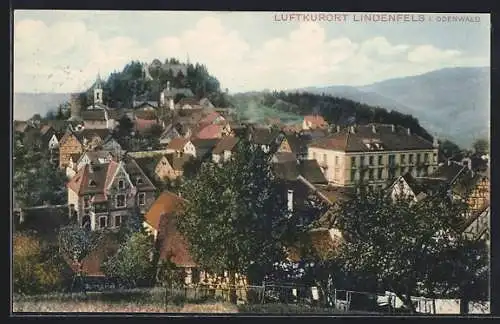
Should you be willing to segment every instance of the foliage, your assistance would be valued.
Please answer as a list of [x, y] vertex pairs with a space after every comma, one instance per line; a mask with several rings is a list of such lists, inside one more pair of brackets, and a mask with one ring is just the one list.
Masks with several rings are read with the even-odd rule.
[[475, 153], [483, 155], [489, 153], [489, 141], [486, 139], [477, 139], [473, 144], [473, 148]]
[[448, 140], [445, 140], [439, 143], [439, 151], [441, 155], [445, 158], [449, 158], [462, 159], [463, 155], [463, 150], [456, 144]]
[[126, 282], [130, 282], [135, 286], [140, 283], [148, 283], [151, 281], [154, 268], [151, 261], [151, 258], [153, 254], [153, 237], [142, 232], [137, 232], [132, 234], [131, 234], [127, 241], [123, 243], [115, 255], [105, 262], [104, 267], [104, 271], [108, 276], [121, 279]]
[[[64, 204], [67, 195], [66, 186], [66, 176], [63, 171], [54, 166], [50, 160], [50, 153], [37, 145], [22, 144], [23, 136], [17, 133], [14, 145], [13, 183], [16, 202], [20, 205], [26, 207], [42, 205], [46, 202], [53, 204]], [[36, 140], [40, 140], [39, 132], [38, 135], [34, 135]]]
[[87, 256], [96, 249], [101, 239], [101, 233], [85, 229], [76, 224], [65, 226], [60, 228], [58, 237], [59, 247], [63, 254], [70, 260], [80, 263]]
[[55, 291], [63, 288], [67, 282], [70, 272], [68, 266], [57, 251], [53, 249], [48, 249], [42, 245], [40, 241], [34, 235], [25, 233], [15, 233], [13, 237], [13, 283], [15, 293], [30, 294]]
[[127, 115], [123, 115], [118, 121], [118, 124], [116, 132], [117, 132], [117, 137], [119, 138], [121, 137], [130, 136], [130, 135], [134, 128], [134, 124], [133, 123]]
[[167, 257], [159, 263], [156, 274], [156, 282], [160, 283], [163, 286], [172, 288], [175, 287], [181, 287], [184, 283], [185, 276], [185, 272], [183, 268], [179, 268], [173, 261], [171, 261], [171, 256]]
[[361, 190], [361, 194], [348, 201], [341, 202], [341, 208], [337, 211], [338, 227], [343, 231], [344, 241], [340, 250], [339, 258], [346, 272], [374, 274], [383, 289], [394, 291], [410, 310], [414, 309], [409, 297], [418, 295], [437, 296], [445, 296], [450, 291], [457, 289], [463, 294], [463, 282], [477, 276], [479, 272], [486, 264], [486, 258], [477, 258], [481, 254], [472, 255], [467, 247], [472, 244], [454, 228], [452, 224], [458, 224], [467, 209], [467, 205], [461, 202], [452, 201], [441, 195], [415, 203], [407, 197], [399, 197], [394, 201], [382, 192], [371, 193]]
[[284, 247], [283, 240], [287, 232], [288, 223], [285, 198], [277, 182], [273, 179], [269, 153], [265, 153], [257, 146], [253, 146], [246, 140], [241, 140], [233, 158], [221, 167], [211, 163], [204, 163], [196, 177], [185, 182], [182, 192], [187, 201], [185, 210], [178, 221], [179, 230], [184, 234], [190, 244], [190, 252], [201, 267], [207, 270], [220, 273], [227, 270], [232, 281], [235, 273], [248, 274], [252, 268], [269, 269], [274, 262], [282, 260]]

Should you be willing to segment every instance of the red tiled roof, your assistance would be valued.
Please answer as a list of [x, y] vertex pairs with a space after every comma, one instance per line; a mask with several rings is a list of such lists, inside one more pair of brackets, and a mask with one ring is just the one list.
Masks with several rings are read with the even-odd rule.
[[212, 112], [211, 112], [198, 123], [203, 124], [207, 124], [205, 125], [211, 124], [218, 118], [223, 118], [222, 115], [215, 111], [214, 111]]
[[189, 141], [188, 139], [180, 137], [178, 137], [172, 139], [167, 146], [167, 149], [177, 150], [181, 150], [183, 149], [185, 144]]
[[144, 119], [136, 118], [134, 121], [136, 131], [142, 132], [150, 128], [154, 125], [158, 124], [157, 120], [155, 119], [150, 119], [152, 120], [146, 119]]
[[304, 120], [309, 123], [311, 123], [312, 127], [323, 127], [328, 125], [327, 123], [322, 116], [316, 115], [306, 115], [308, 116], [304, 116]]
[[220, 138], [222, 135], [222, 130], [223, 126], [216, 124], [210, 124], [210, 125], [203, 127], [195, 136], [200, 139], [211, 139]]
[[119, 163], [115, 162], [117, 161], [111, 160], [109, 164], [107, 170], [106, 176], [106, 180], [104, 186], [104, 188], [107, 188], [109, 185], [115, 173], [119, 166]]
[[214, 154], [220, 154], [224, 152], [225, 151], [231, 151], [235, 148], [237, 143], [239, 139], [237, 137], [231, 136], [226, 136], [221, 138], [221, 140], [217, 143], [212, 152]]
[[185, 201], [180, 197], [171, 192], [165, 191], [158, 197], [149, 210], [145, 216], [145, 221], [151, 226], [155, 229], [158, 230], [160, 226], [160, 220], [162, 217], [162, 215], [168, 215], [180, 211], [182, 204]]

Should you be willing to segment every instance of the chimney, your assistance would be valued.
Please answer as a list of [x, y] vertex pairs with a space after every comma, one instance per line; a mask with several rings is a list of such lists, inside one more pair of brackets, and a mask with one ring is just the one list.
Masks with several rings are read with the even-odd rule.
[[410, 135], [411, 135], [411, 129], [409, 128], [407, 128], [407, 134]]
[[395, 132], [395, 128], [396, 128], [394, 124], [392, 124], [391, 127], [393, 134]]
[[376, 129], [375, 125], [373, 125], [371, 126], [372, 130], [372, 133], [376, 133]]

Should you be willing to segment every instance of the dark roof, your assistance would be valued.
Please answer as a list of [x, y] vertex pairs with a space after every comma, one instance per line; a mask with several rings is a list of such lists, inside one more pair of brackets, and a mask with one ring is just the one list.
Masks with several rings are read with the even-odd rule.
[[135, 159], [136, 162], [149, 179], [154, 182], [154, 181], [157, 177], [155, 171], [156, 166], [163, 156], [163, 154], [157, 154], [159, 155], [152, 156], [148, 156], [136, 158]]
[[440, 179], [432, 178], [416, 178], [412, 176], [408, 171], [402, 177], [412, 190], [416, 197], [426, 197], [430, 195], [434, 194], [442, 190], [446, 186], [446, 182]]
[[225, 151], [231, 151], [236, 148], [236, 144], [237, 144], [239, 140], [237, 137], [230, 136], [226, 136], [222, 138], [218, 141], [212, 152], [214, 154], [220, 154], [224, 152]]
[[196, 99], [191, 97], [187, 97], [180, 99], [178, 103], [180, 106], [187, 105], [185, 104], [189, 105], [196, 106], [200, 105], [199, 100]]
[[187, 154], [182, 154], [180, 155], [173, 153], [165, 155], [165, 156], [170, 164], [174, 170], [178, 171], [182, 171], [184, 167], [185, 164], [193, 158], [191, 155]]
[[316, 160], [306, 160], [297, 162], [296, 160], [294, 161], [289, 161], [281, 163], [274, 163], [273, 168], [275, 173], [277, 177], [283, 180], [292, 181], [296, 180], [298, 178], [299, 174], [312, 184], [327, 184], [328, 182], [322, 172]]
[[367, 152], [380, 150], [385, 151], [416, 150], [429, 149], [433, 149], [433, 143], [411, 132], [408, 135], [408, 130], [398, 126], [394, 126], [394, 133], [391, 125], [377, 125], [366, 125], [354, 127], [354, 133], [351, 132], [349, 128], [344, 129], [337, 133], [332, 134], [324, 138], [315, 139], [310, 143], [310, 147], [314, 147], [335, 150], [340, 150], [346, 152]]
[[252, 141], [257, 144], [262, 145], [268, 145], [272, 144], [273, 140], [274, 142], [278, 136], [281, 132], [276, 130], [272, 130], [267, 128], [254, 128], [252, 132]]
[[47, 207], [49, 208], [37, 209], [28, 209], [24, 210], [24, 222], [16, 226], [16, 230], [25, 230], [36, 231], [38, 235], [53, 241], [57, 238], [57, 232], [60, 227], [69, 224], [68, 207]]
[[305, 139], [297, 133], [293, 134], [289, 134], [289, 133], [285, 135], [286, 139], [291, 148], [292, 152], [297, 153], [301, 152], [303, 150], [307, 143]]
[[444, 180], [448, 183], [450, 184], [456, 179], [457, 179], [460, 174], [465, 171], [468, 170], [467, 167], [457, 162], [451, 161], [449, 163], [445, 163], [437, 168], [431, 176], [431, 177], [436, 178], [440, 178]]
[[195, 139], [193, 140], [192, 141], [193, 146], [194, 145], [196, 149], [205, 149], [210, 150], [214, 148], [217, 144], [219, 140], [220, 139]]
[[277, 152], [274, 154], [274, 158], [273, 160], [278, 163], [289, 162], [295, 162], [297, 161], [297, 157], [295, 153], [291, 152]]
[[158, 116], [156, 110], [137, 110], [135, 113], [135, 117], [139, 119], [150, 120], [154, 120], [158, 119]]
[[158, 106], [158, 102], [154, 101], [134, 101], [133, 104], [133, 108], [135, 109], [147, 106], [155, 108], [159, 107]]
[[[125, 169], [130, 177], [130, 179], [138, 191], [152, 191], [157, 190], [153, 183], [152, 179], [149, 178], [134, 159], [129, 157], [125, 157], [124, 159], [125, 165]], [[142, 179], [142, 183], [138, 184], [137, 181], [138, 178]]]
[[81, 112], [81, 119], [86, 120], [91, 120], [104, 121], [106, 120], [105, 115], [105, 111], [103, 110], [87, 110]]

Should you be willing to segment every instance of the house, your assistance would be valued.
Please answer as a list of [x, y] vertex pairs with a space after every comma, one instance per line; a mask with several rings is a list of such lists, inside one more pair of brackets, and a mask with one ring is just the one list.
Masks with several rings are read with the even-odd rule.
[[141, 110], [152, 111], [157, 110], [159, 106], [158, 107], [158, 102], [152, 101], [134, 101], [133, 104], [133, 109], [141, 111]]
[[122, 147], [116, 139], [112, 136], [104, 140], [104, 142], [97, 148], [105, 151], [113, 152], [113, 154], [121, 154], [123, 151]]
[[284, 138], [284, 133], [278, 130], [273, 129], [269, 128], [253, 128], [251, 131], [251, 142], [261, 147], [264, 152], [270, 152], [271, 150], [275, 150], [280, 147], [281, 143]]
[[167, 179], [173, 180], [177, 178], [182, 176], [184, 172], [184, 167], [187, 162], [191, 161], [194, 157], [191, 155], [179, 153], [172, 153], [164, 155], [162, 158], [161, 157], [155, 167], [155, 173], [158, 178], [162, 180]]
[[151, 127], [155, 125], [159, 125], [159, 121], [157, 113], [155, 110], [139, 110], [135, 112], [134, 124], [136, 132], [143, 133], [150, 129]]
[[135, 214], [138, 210], [143, 213], [148, 210], [155, 198], [155, 187], [132, 158], [118, 161], [112, 160], [108, 163], [98, 164], [85, 164], [68, 183], [68, 205], [73, 209], [79, 224], [92, 230], [118, 229], [128, 217]]
[[197, 152], [195, 147], [191, 141], [189, 139], [180, 137], [181, 138], [175, 138], [170, 141], [166, 148], [166, 153], [179, 153], [188, 154], [193, 156], [196, 157]]
[[320, 166], [316, 160], [305, 160], [299, 161], [293, 160], [295, 161], [291, 161], [280, 163], [273, 163], [273, 169], [276, 177], [283, 180], [288, 181], [294, 181], [300, 176], [306, 179], [313, 185], [322, 184], [326, 185], [328, 182], [321, 170]]
[[67, 131], [59, 141], [59, 167], [62, 169], [66, 168], [70, 162], [72, 154], [79, 154], [83, 153], [84, 148], [83, 144], [75, 133], [71, 131]]
[[117, 126], [116, 118], [117, 120], [116, 114], [113, 114], [106, 108], [97, 105], [92, 107], [95, 109], [90, 110], [86, 110], [81, 112], [81, 119], [83, 123], [84, 128], [89, 129], [113, 129]]
[[177, 217], [182, 217], [183, 205], [186, 201], [173, 193], [167, 191], [162, 193], [153, 204], [145, 216], [145, 220], [143, 224], [147, 231], [151, 233], [155, 238], [155, 246], [158, 250], [159, 254], [158, 262], [168, 259], [173, 262], [176, 266], [184, 269], [186, 274], [186, 284], [192, 283], [192, 270], [197, 266], [193, 258], [190, 254], [186, 239], [180, 234], [177, 228]]
[[431, 142], [411, 132], [411, 130], [391, 125], [370, 124], [361, 126], [351, 126], [345, 129], [339, 129], [329, 136], [312, 140], [308, 145], [308, 158], [317, 160], [322, 168], [323, 172], [330, 183], [342, 186], [353, 186], [361, 182], [373, 187], [380, 189], [384, 188], [388, 183], [392, 183], [398, 176], [409, 172], [414, 176], [418, 177], [430, 174], [437, 168], [438, 143], [436, 138]]
[[304, 130], [325, 129], [328, 128], [328, 124], [322, 116], [316, 115], [306, 115], [308, 116], [304, 116], [302, 127], [303, 131]]
[[50, 125], [42, 125], [40, 129], [40, 136], [42, 137], [43, 145], [50, 150], [58, 149], [59, 143], [56, 132]]
[[175, 100], [177, 96], [181, 96], [189, 98], [194, 97], [194, 95], [190, 88], [171, 88], [170, 86], [170, 82], [167, 82], [167, 86], [160, 94], [160, 107], [167, 107], [171, 110], [175, 110], [174, 100]]
[[198, 122], [200, 125], [204, 125], [217, 124], [224, 122], [226, 120], [221, 114], [216, 111], [211, 111], [213, 112], [210, 112]]
[[182, 137], [180, 133], [176, 128], [173, 123], [170, 123], [166, 125], [165, 129], [161, 135], [160, 138], [160, 144], [164, 145], [168, 145], [170, 141], [174, 138]]
[[159, 162], [165, 154], [164, 152], [155, 152], [155, 154], [141, 156], [137, 156], [133, 157], [129, 154], [135, 161], [150, 180], [157, 186], [163, 185], [161, 179], [156, 172], [156, 167]]
[[179, 101], [175, 106], [176, 109], [184, 110], [193, 109], [200, 109], [204, 108], [200, 105], [199, 100], [196, 99], [192, 97], [185, 97], [180, 100]]
[[27, 129], [31, 127], [28, 123], [29, 122], [23, 121], [14, 121], [14, 130], [15, 132], [24, 133]]
[[211, 155], [213, 149], [216, 145], [218, 143], [219, 139], [203, 139], [197, 138], [193, 140], [192, 141], [192, 145], [194, 146], [195, 150], [195, 154], [194, 156], [198, 158], [203, 159], [208, 155], [212, 156]]
[[220, 139], [215, 146], [212, 151], [212, 161], [216, 163], [224, 162], [230, 159], [232, 154], [236, 151], [237, 145], [239, 138], [232, 136], [225, 136]]
[[112, 137], [112, 133], [107, 129], [84, 129], [74, 133], [79, 139], [82, 144], [83, 144], [84, 150], [95, 150], [101, 147], [107, 141]]

